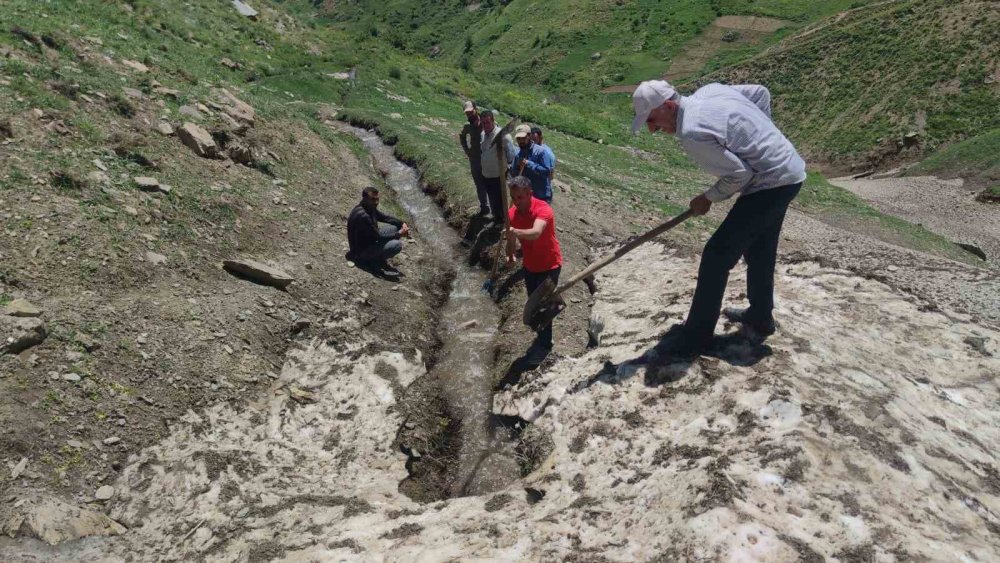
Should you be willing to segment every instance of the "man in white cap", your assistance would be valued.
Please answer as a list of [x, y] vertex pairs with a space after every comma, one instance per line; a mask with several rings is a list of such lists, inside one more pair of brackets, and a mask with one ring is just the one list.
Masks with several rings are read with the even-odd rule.
[[490, 210], [485, 183], [482, 176], [481, 153], [481, 144], [482, 133], [479, 113], [473, 101], [464, 101], [463, 108], [467, 120], [459, 134], [460, 144], [470, 163], [470, 169], [476, 190], [480, 208], [479, 215], [484, 216], [488, 214]]
[[729, 273], [742, 256], [747, 264], [747, 294], [750, 305], [749, 309], [725, 309], [726, 317], [742, 324], [751, 337], [762, 339], [774, 333], [773, 304], [774, 272], [779, 235], [788, 206], [798, 193], [806, 177], [805, 164], [794, 147], [771, 120], [769, 91], [763, 86], [708, 84], [687, 97], [681, 96], [666, 81], [649, 81], [641, 83], [632, 96], [636, 116], [631, 129], [636, 133], [645, 125], [651, 133], [662, 131], [675, 135], [686, 152], [702, 169], [718, 178], [715, 184], [690, 202], [690, 208], [695, 215], [705, 215], [713, 204], [739, 193], [740, 197], [706, 245], [702, 255], [694, 298], [679, 339], [668, 348], [677, 355], [694, 356], [707, 349], [711, 342], [720, 311]]

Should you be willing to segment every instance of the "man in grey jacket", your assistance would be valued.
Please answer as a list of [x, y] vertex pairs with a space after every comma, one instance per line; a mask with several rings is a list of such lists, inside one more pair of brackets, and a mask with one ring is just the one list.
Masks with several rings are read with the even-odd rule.
[[747, 295], [751, 306], [747, 309], [726, 309], [727, 317], [742, 324], [754, 338], [765, 338], [775, 332], [773, 293], [776, 256], [783, 220], [790, 202], [796, 197], [806, 176], [805, 164], [792, 144], [771, 121], [770, 94], [765, 87], [757, 85], [726, 86], [719, 84], [706, 85], [687, 97], [680, 96], [666, 81], [648, 81], [639, 85], [632, 98], [636, 115], [632, 128], [635, 134], [645, 125], [651, 133], [662, 131], [675, 135], [686, 152], [702, 169], [718, 178], [715, 184], [690, 201], [690, 208], [695, 215], [705, 215], [713, 203], [741, 194], [724, 221], [706, 244], [701, 260], [696, 290], [680, 339], [671, 345], [671, 352], [686, 356], [697, 355], [711, 344], [730, 271], [742, 256], [747, 264]]
[[501, 174], [506, 174], [514, 160], [516, 152], [511, 136], [507, 134], [498, 142], [505, 152], [507, 168], [503, 168], [498, 155], [494, 140], [501, 132], [502, 128], [496, 124], [496, 112], [492, 110], [484, 110], [480, 116], [483, 131], [481, 141], [481, 169], [494, 221], [502, 222], [504, 210], [501, 189]]

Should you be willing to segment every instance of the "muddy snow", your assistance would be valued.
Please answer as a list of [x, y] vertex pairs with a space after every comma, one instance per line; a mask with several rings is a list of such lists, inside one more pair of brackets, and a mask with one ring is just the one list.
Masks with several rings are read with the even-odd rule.
[[[617, 560], [642, 560], [654, 557], [781, 560], [835, 558], [995, 560], [1000, 554], [999, 410], [1000, 335], [953, 313], [928, 311], [921, 303], [882, 284], [808, 262], [780, 265], [777, 285], [779, 333], [763, 347], [752, 347], [729, 327], [713, 353], [694, 362], [663, 364], [651, 350], [662, 333], [684, 317], [694, 282], [696, 262], [651, 243], [604, 270], [592, 312], [600, 344], [577, 358], [564, 358], [495, 396], [494, 411], [522, 416], [551, 435], [556, 447], [533, 474], [497, 493], [420, 505], [398, 492], [397, 484], [406, 477], [405, 455], [388, 448], [399, 425], [394, 388], [410, 384], [425, 372], [420, 355], [364, 354], [365, 340], [346, 347], [315, 341], [292, 353], [270, 394], [241, 412], [225, 404], [186, 417], [169, 439], [136, 455], [117, 481], [111, 516], [131, 529], [116, 538], [90, 538], [56, 552], [30, 542], [7, 547], [14, 558], [212, 560], [442, 560], [450, 558], [548, 559], [590, 554]], [[737, 269], [730, 285], [729, 302], [740, 301], [744, 277]], [[340, 327], [372, 338], [351, 316]], [[390, 380], [375, 365], [392, 365]]]

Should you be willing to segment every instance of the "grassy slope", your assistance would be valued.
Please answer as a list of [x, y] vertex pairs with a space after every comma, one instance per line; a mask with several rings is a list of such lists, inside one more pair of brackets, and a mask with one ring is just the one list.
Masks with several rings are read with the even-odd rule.
[[1000, 14], [987, 2], [972, 0], [908, 0], [880, 4], [854, 11], [842, 20], [797, 38], [790, 39], [780, 48], [701, 79], [736, 82], [751, 81], [766, 84], [772, 90], [776, 119], [807, 154], [827, 160], [862, 160], [872, 148], [894, 155], [904, 134], [911, 131], [920, 133], [919, 145], [908, 155], [911, 159], [936, 146], [1000, 126], [1000, 87], [990, 75], [996, 72], [1000, 39]]
[[[864, 2], [849, 0], [810, 2], [799, 0], [700, 0], [607, 2], [595, 0], [552, 0], [545, 2], [515, 0], [501, 7], [499, 2], [483, 2], [472, 12], [465, 6], [471, 2], [419, 0], [383, 2], [333, 3], [327, 12], [336, 19], [417, 55], [429, 55], [437, 45], [440, 58], [482, 74], [525, 84], [541, 84], [556, 92], [588, 98], [604, 85], [633, 82], [661, 75], [683, 46], [720, 15], [762, 15], [792, 20], [796, 27]], [[595, 61], [590, 57], [598, 51], [602, 56]]]
[[974, 185], [991, 187], [1000, 192], [1000, 133], [1000, 129], [995, 129], [982, 134], [942, 148], [923, 161], [907, 170], [907, 175], [933, 174], [947, 177], [960, 176], [970, 179]]
[[[112, 73], [100, 65], [72, 62], [71, 45], [82, 35], [97, 35], [104, 45], [99, 50], [110, 55], [143, 61], [158, 69], [154, 76], [169, 86], [178, 81], [192, 97], [206, 93], [212, 84], [228, 81], [236, 85], [264, 118], [298, 118], [316, 125], [314, 113], [319, 103], [342, 105], [347, 115], [364, 118], [398, 137], [400, 154], [418, 162], [430, 181], [446, 189], [456, 208], [471, 207], [473, 196], [465, 172], [465, 162], [453, 138], [460, 125], [459, 100], [468, 96], [546, 127], [548, 140], [561, 159], [560, 177], [584, 190], [589, 198], [640, 209], [674, 212], [707, 181], [683, 156], [672, 139], [628, 136], [629, 109], [625, 98], [614, 104], [580, 101], [558, 103], [548, 99], [544, 91], [480, 80], [454, 67], [403, 54], [367, 38], [365, 30], [334, 31], [317, 21], [301, 25], [260, 3], [268, 20], [281, 20], [287, 29], [281, 34], [271, 25], [256, 25], [237, 16], [229, 7], [199, 2], [181, 14], [160, 2], [146, 1], [129, 12], [118, 5], [101, 3], [82, 13], [62, 4], [52, 5], [45, 19], [26, 4], [11, 4], [6, 28], [14, 21], [29, 22], [35, 33], [52, 35], [63, 48], [53, 65], [35, 65], [19, 62], [16, 57], [6, 61], [13, 96], [2, 96], [3, 112], [21, 112], [40, 104], [57, 109], [71, 103], [51, 88], [44, 87], [45, 81], [71, 81], [85, 91], [104, 90], [112, 93], [124, 85], [148, 90], [150, 77]], [[110, 133], [81, 116], [79, 128], [87, 133], [78, 148], [101, 142]], [[71, 171], [85, 169], [91, 157], [82, 151], [59, 154], [58, 166]], [[357, 66], [359, 79], [354, 87], [325, 75]], [[188, 200], [189, 205], [211, 209], [213, 194], [207, 186]], [[309, 19], [310, 2], [285, 2], [272, 4]], [[19, 181], [24, 174], [16, 164], [0, 175], [0, 183]], [[0, 43], [14, 49], [28, 48], [11, 34], [0, 34]], [[230, 71], [217, 63], [223, 55], [244, 65], [240, 71]], [[184, 96], [166, 104], [172, 111], [188, 100]], [[183, 178], [166, 178], [162, 181], [183, 182]], [[72, 30], [73, 22], [87, 33]], [[398, 112], [404, 119], [388, 118]], [[637, 150], [648, 158], [633, 156]], [[32, 78], [17, 78], [23, 72]]]

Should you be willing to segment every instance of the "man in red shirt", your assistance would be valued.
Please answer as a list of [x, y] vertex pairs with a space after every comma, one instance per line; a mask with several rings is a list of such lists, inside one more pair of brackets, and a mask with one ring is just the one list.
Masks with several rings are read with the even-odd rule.
[[[522, 249], [525, 285], [529, 295], [548, 278], [557, 284], [561, 268], [562, 260], [560, 246], [556, 236], [555, 222], [552, 208], [544, 201], [534, 197], [530, 180], [523, 176], [516, 176], [508, 183], [512, 204], [509, 210], [510, 227], [507, 232], [507, 262], [513, 264], [518, 241]], [[538, 332], [535, 341], [528, 353], [529, 360], [540, 362], [552, 350], [552, 326], [550, 324]]]

